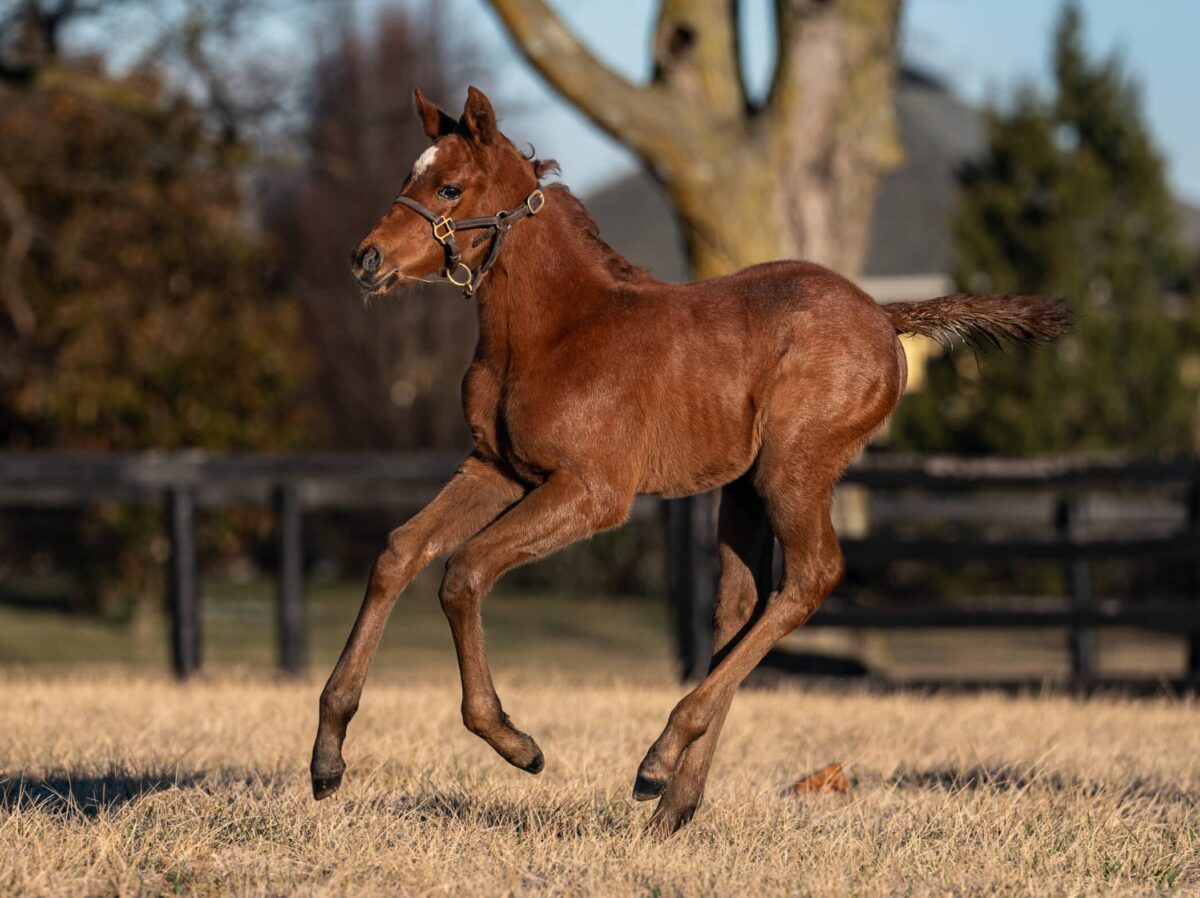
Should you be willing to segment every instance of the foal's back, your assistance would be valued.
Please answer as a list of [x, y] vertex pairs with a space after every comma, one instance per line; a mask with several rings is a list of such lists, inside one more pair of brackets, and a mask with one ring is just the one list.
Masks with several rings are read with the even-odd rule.
[[608, 414], [608, 431], [620, 434], [619, 447], [644, 459], [636, 491], [677, 496], [710, 489], [735, 479], [751, 466], [760, 449], [765, 425], [772, 414], [783, 414], [790, 397], [801, 391], [838, 392], [848, 400], [886, 385], [900, 398], [895, 386], [902, 356], [894, 329], [882, 308], [845, 278], [807, 261], [759, 264], [729, 276], [691, 284], [675, 285], [648, 280], [609, 298], [606, 313], [580, 332], [580, 345], [567, 350], [572, 355], [586, 346], [611, 345], [616, 350], [605, 354], [605, 385], [621, 384]]

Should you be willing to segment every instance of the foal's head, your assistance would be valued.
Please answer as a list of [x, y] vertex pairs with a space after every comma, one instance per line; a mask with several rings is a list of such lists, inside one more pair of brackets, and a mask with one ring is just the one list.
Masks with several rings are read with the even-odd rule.
[[[497, 127], [494, 111], [486, 95], [470, 86], [462, 117], [456, 120], [423, 97], [419, 90], [414, 91], [416, 112], [432, 145], [417, 158], [399, 194], [414, 199], [433, 213], [457, 220], [490, 215], [519, 206], [538, 185], [541, 176], [552, 164], [524, 157]], [[353, 252], [352, 271], [364, 291], [371, 295], [383, 294], [398, 285], [428, 278], [442, 269], [445, 259], [443, 247], [433, 236], [430, 222], [406, 205], [394, 204]], [[474, 270], [488, 252], [488, 240], [475, 240], [476, 232], [467, 231], [460, 238], [463, 262]]]

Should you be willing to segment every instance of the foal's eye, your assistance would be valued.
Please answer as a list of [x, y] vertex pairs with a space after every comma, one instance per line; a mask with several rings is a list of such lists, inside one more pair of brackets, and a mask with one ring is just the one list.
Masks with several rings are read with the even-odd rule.
[[462, 195], [462, 189], [456, 185], [446, 185], [437, 190], [437, 195], [443, 199], [452, 200], [458, 200]]

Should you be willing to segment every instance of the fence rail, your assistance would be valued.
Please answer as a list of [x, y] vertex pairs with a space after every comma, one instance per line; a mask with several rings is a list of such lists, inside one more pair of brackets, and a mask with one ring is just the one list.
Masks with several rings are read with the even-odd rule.
[[[849, 469], [841, 482], [866, 489], [871, 496], [898, 491], [939, 494], [993, 491], [1040, 493], [1052, 496], [1052, 537], [987, 539], [977, 536], [944, 538], [841, 537], [848, 565], [879, 565], [902, 560], [951, 565], [966, 561], [1051, 561], [1063, 564], [1068, 608], [1020, 607], [980, 609], [932, 606], [897, 609], [851, 607], [831, 598], [805, 626], [889, 629], [950, 628], [1067, 628], [1073, 677], [1084, 686], [1097, 682], [1096, 628], [1129, 627], [1178, 632], [1188, 639], [1187, 669], [1176, 685], [1200, 686], [1200, 459], [1144, 460], [1063, 457], [1034, 459], [977, 459], [869, 454]], [[1122, 536], [1085, 534], [1081, 511], [1085, 498], [1100, 491], [1178, 487], [1184, 507], [1183, 525], [1152, 536], [1138, 531]], [[1091, 565], [1096, 561], [1137, 558], [1192, 560], [1192, 593], [1177, 600], [1148, 602], [1131, 596], [1099, 603], [1092, 587]], [[677, 519], [694, 522], [677, 537], [672, 554], [681, 564], [711, 556], [716, 548], [711, 516], [675, 511]], [[681, 622], [709, 619], [716, 587], [704, 579], [712, 573], [696, 571], [690, 578], [675, 574], [672, 582], [692, 585], [692, 593], [673, 597]], [[706, 669], [711, 645], [711, 631], [681, 624], [681, 662], [686, 677], [697, 678]], [[778, 652], [769, 660], [782, 669], [797, 669], [795, 661]], [[700, 500], [688, 499], [680, 503], [696, 505]]]
[[254, 504], [275, 509], [279, 564], [277, 575], [277, 626], [279, 666], [289, 674], [301, 674], [307, 666], [307, 620], [303, 576], [303, 517], [315, 510], [364, 508], [424, 502], [452, 475], [463, 456], [440, 453], [329, 453], [212, 455], [196, 452], [120, 454], [34, 453], [0, 453], [0, 505], [59, 507], [106, 501], [162, 505], [170, 550], [166, 577], [172, 664], [177, 677], [186, 678], [198, 671], [202, 658], [196, 517], [198, 508]]
[[[1188, 678], [1200, 683], [1200, 460], [1043, 459], [1015, 460], [867, 455], [843, 479], [875, 495], [900, 490], [938, 494], [985, 490], [1034, 491], [1056, 496], [1052, 539], [893, 539], [867, 535], [842, 540], [850, 564], [911, 560], [940, 563], [968, 560], [1051, 560], [1063, 563], [1070, 601], [1066, 610], [1020, 608], [962, 609], [939, 607], [904, 609], [849, 608], [830, 601], [808, 625], [874, 628], [967, 627], [1068, 627], [1074, 675], [1087, 682], [1095, 673], [1094, 627], [1129, 626], [1171, 630], [1188, 635]], [[303, 569], [304, 515], [314, 511], [418, 504], [430, 498], [461, 462], [461, 456], [441, 453], [329, 453], [212, 455], [196, 452], [157, 452], [104, 454], [0, 452], [0, 505], [59, 507], [106, 501], [162, 505], [171, 550], [166, 572], [173, 666], [181, 678], [196, 672], [201, 660], [199, 570], [195, 518], [201, 508], [254, 504], [275, 509], [280, 563], [276, 578], [280, 667], [293, 674], [304, 670], [307, 656]], [[676, 636], [684, 675], [696, 675], [707, 665], [716, 577], [712, 504], [701, 498], [664, 502], [662, 519], [668, 552], [667, 582], [676, 617]], [[1080, 529], [1080, 501], [1091, 492], [1121, 488], [1181, 486], [1187, 512], [1185, 526], [1155, 536], [1087, 537]], [[1196, 582], [1189, 601], [1170, 603], [1127, 600], [1097, 604], [1091, 585], [1091, 563], [1102, 558], [1191, 558]], [[636, 512], [648, 515], [652, 504], [642, 499]]]

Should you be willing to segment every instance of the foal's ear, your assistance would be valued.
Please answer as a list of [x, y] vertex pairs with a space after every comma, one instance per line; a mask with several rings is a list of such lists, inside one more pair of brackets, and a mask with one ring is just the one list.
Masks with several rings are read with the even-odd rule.
[[470, 86], [462, 117], [459, 124], [462, 129], [479, 143], [487, 144], [492, 142], [498, 133], [494, 111], [490, 102], [484, 93], [474, 86]]
[[425, 99], [419, 89], [414, 89], [414, 101], [416, 112], [421, 121], [427, 135], [432, 142], [454, 131], [457, 125], [454, 119], [435, 105]]

